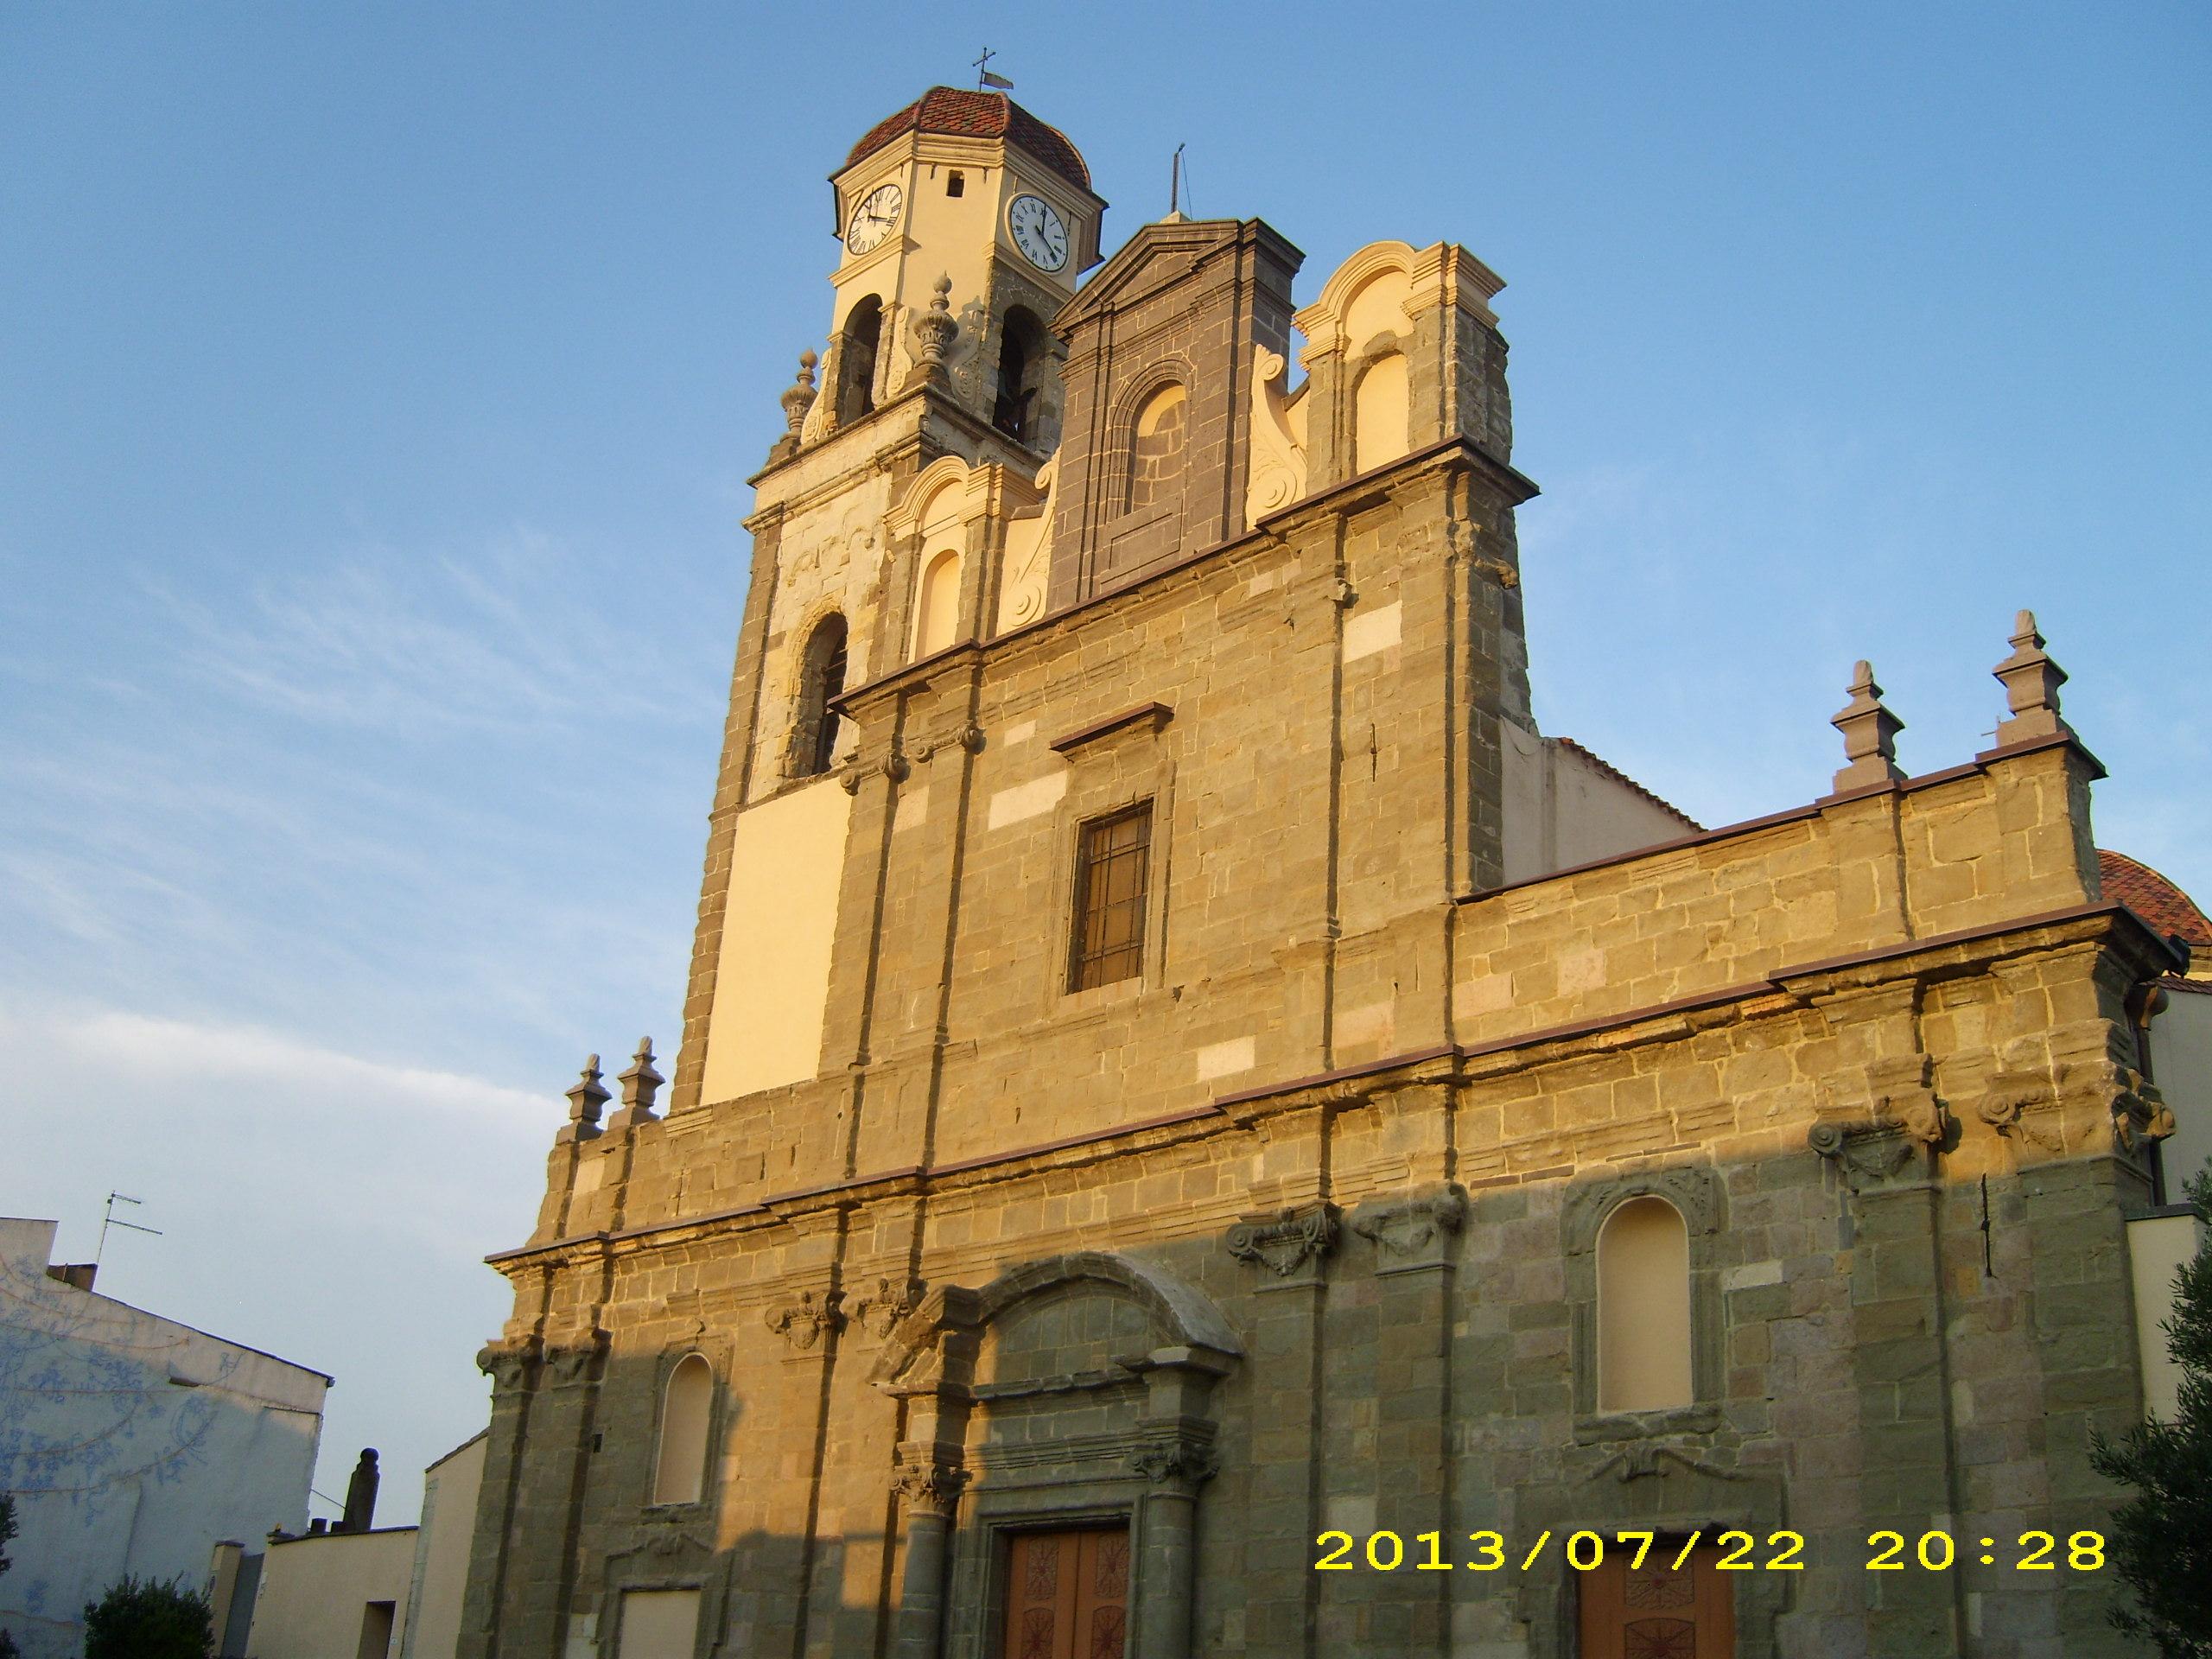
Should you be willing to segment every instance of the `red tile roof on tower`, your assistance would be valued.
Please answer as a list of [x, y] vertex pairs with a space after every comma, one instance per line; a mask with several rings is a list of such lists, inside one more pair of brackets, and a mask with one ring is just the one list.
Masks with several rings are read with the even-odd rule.
[[2104, 898], [2124, 904], [2163, 934], [2177, 935], [2196, 950], [2212, 947], [2212, 920], [2180, 889], [2166, 877], [2134, 859], [2105, 849], [2098, 849], [2097, 855]]
[[1058, 174], [1088, 191], [1091, 179], [1082, 156], [1063, 133], [1035, 117], [1003, 93], [934, 86], [912, 104], [873, 127], [851, 150], [845, 165], [850, 167], [908, 131], [1004, 139], [1020, 147]]

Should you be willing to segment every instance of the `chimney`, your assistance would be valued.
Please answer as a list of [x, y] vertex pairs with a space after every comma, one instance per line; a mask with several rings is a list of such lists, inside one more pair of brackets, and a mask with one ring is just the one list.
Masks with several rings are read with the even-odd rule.
[[372, 1529], [379, 1478], [377, 1451], [365, 1447], [350, 1479], [342, 1517], [333, 1530], [352, 1533], [364, 1533]]

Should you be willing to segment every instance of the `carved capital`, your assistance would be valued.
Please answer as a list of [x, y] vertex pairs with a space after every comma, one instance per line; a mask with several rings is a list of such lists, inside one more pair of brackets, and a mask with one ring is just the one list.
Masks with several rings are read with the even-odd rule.
[[1157, 1442], [1139, 1449], [1129, 1457], [1129, 1466], [1135, 1472], [1157, 1485], [1195, 1486], [1212, 1478], [1219, 1471], [1219, 1458], [1211, 1446], [1178, 1439]]
[[610, 1339], [607, 1332], [595, 1328], [555, 1344], [545, 1352], [542, 1362], [544, 1378], [555, 1386], [569, 1386], [592, 1380], [599, 1360], [607, 1353]]
[[1376, 1245], [1378, 1272], [1387, 1273], [1441, 1266], [1450, 1241], [1464, 1226], [1468, 1205], [1464, 1191], [1452, 1184], [1431, 1193], [1365, 1210], [1353, 1218], [1353, 1230]]
[[2039, 1071], [2016, 1070], [1999, 1072], [1992, 1080], [1976, 1107], [1976, 1116], [2001, 1137], [2034, 1145], [2049, 1153], [2063, 1152], [2063, 1139], [2034, 1120], [2055, 1103], [2054, 1092], [2046, 1077]]
[[1897, 1178], [1914, 1158], [1916, 1144], [1896, 1123], [1842, 1123], [1830, 1121], [1815, 1123], [1807, 1133], [1809, 1148], [1838, 1167], [1853, 1192], [1876, 1188]]
[[1923, 1053], [1872, 1062], [1866, 1069], [1868, 1089], [1876, 1122], [1898, 1127], [1913, 1140], [1931, 1147], [1941, 1145], [1947, 1137], [1950, 1121], [1930, 1086], [1933, 1060]]
[[956, 1465], [933, 1462], [902, 1464], [893, 1473], [893, 1488], [912, 1514], [931, 1515], [950, 1520], [956, 1510], [960, 1494], [970, 1478], [969, 1471]]
[[495, 1393], [510, 1393], [527, 1389], [532, 1381], [539, 1358], [539, 1348], [535, 1338], [516, 1344], [495, 1341], [481, 1348], [475, 1357], [479, 1370], [492, 1378]]
[[842, 1292], [830, 1291], [819, 1299], [810, 1291], [802, 1291], [797, 1299], [764, 1312], [766, 1327], [785, 1338], [790, 1348], [796, 1353], [811, 1352], [842, 1327], [845, 1319], [840, 1309]]
[[2116, 1139], [2124, 1149], [2134, 1151], [2140, 1145], [2170, 1137], [2176, 1127], [2175, 1118], [2158, 1089], [2134, 1068], [2120, 1067], [2118, 1072], [2119, 1087], [2113, 1099], [2112, 1110]]
[[880, 1339], [887, 1336], [897, 1325], [918, 1307], [926, 1292], [926, 1282], [916, 1277], [896, 1286], [890, 1278], [879, 1278], [876, 1290], [862, 1297], [854, 1306], [853, 1319], [865, 1332]]
[[1340, 1232], [1337, 1207], [1325, 1202], [1304, 1208], [1286, 1207], [1272, 1220], [1240, 1223], [1230, 1230], [1225, 1241], [1228, 1250], [1236, 1259], [1257, 1263], [1281, 1281], [1300, 1276], [1310, 1281], [1315, 1274], [1300, 1271], [1318, 1263], [1335, 1249]]

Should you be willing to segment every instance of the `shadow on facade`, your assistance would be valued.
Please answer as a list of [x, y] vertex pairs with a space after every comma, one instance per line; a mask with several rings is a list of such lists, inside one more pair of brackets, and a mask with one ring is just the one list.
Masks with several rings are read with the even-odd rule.
[[[911, 1285], [873, 1298], [804, 1291], [743, 1334], [696, 1319], [648, 1358], [596, 1348], [485, 1356], [499, 1386], [462, 1654], [988, 1656], [1007, 1651], [1007, 1620], [1036, 1616], [1046, 1541], [1119, 1532], [1127, 1543], [1065, 1556], [1117, 1569], [1126, 1631], [1111, 1652], [1433, 1652], [1485, 1642], [1567, 1652], [1578, 1592], [1562, 1549], [1573, 1532], [1751, 1533], [1764, 1562], [1779, 1532], [1801, 1534], [1802, 1572], [1747, 1571], [1726, 1584], [1737, 1651], [1949, 1652], [1968, 1595], [1986, 1639], [2064, 1637], [2082, 1653], [2108, 1650], [2104, 1575], [2024, 1579], [2010, 1559], [2018, 1534], [2101, 1527], [2113, 1493], [2087, 1466], [2089, 1427], [2124, 1428], [2141, 1409], [2126, 1299], [2050, 1295], [2126, 1260], [2123, 1205], [2143, 1171], [2126, 1159], [2085, 1159], [1972, 1182], [1940, 1179], [1942, 1155], [1901, 1122], [1816, 1127], [1799, 1154], [1725, 1166], [1683, 1163], [1474, 1192], [1448, 1183], [1340, 1205], [1317, 1201], [1129, 1253], [1077, 1251], [1021, 1263], [976, 1287]], [[716, 1378], [696, 1501], [653, 1503], [674, 1371], [697, 1353]], [[1961, 1539], [1952, 1571], [1869, 1574], [1869, 1532]], [[1655, 1263], [1611, 1258], [1610, 1222], [1655, 1200], [1676, 1219]], [[1607, 1370], [1607, 1351], [1637, 1341], [1679, 1363], [1643, 1395]], [[1349, 1535], [1348, 1572], [1315, 1571], [1329, 1530]], [[1496, 1533], [1506, 1567], [1478, 1571], [1478, 1533]], [[2007, 1547], [1986, 1567], [1967, 1546], [1984, 1535]]]

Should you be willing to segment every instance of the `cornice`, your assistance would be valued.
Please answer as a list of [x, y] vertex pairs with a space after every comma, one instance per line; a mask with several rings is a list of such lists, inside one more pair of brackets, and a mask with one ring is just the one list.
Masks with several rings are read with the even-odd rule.
[[[1460, 470], [1480, 474], [1507, 491], [1515, 506], [1539, 493], [1537, 486], [1471, 441], [1456, 435], [1300, 499], [1244, 531], [1149, 569], [1143, 575], [983, 640], [970, 640], [952, 650], [974, 650], [984, 664], [1006, 653], [1028, 650], [1061, 629], [1083, 626], [1124, 604], [1135, 602], [1176, 579], [1220, 560], [1280, 545], [1286, 532], [1307, 518], [1361, 510], [1390, 486], [1431, 471]], [[901, 666], [844, 693], [837, 704], [849, 716], [895, 691], [906, 689], [941, 666], [946, 654]]]

